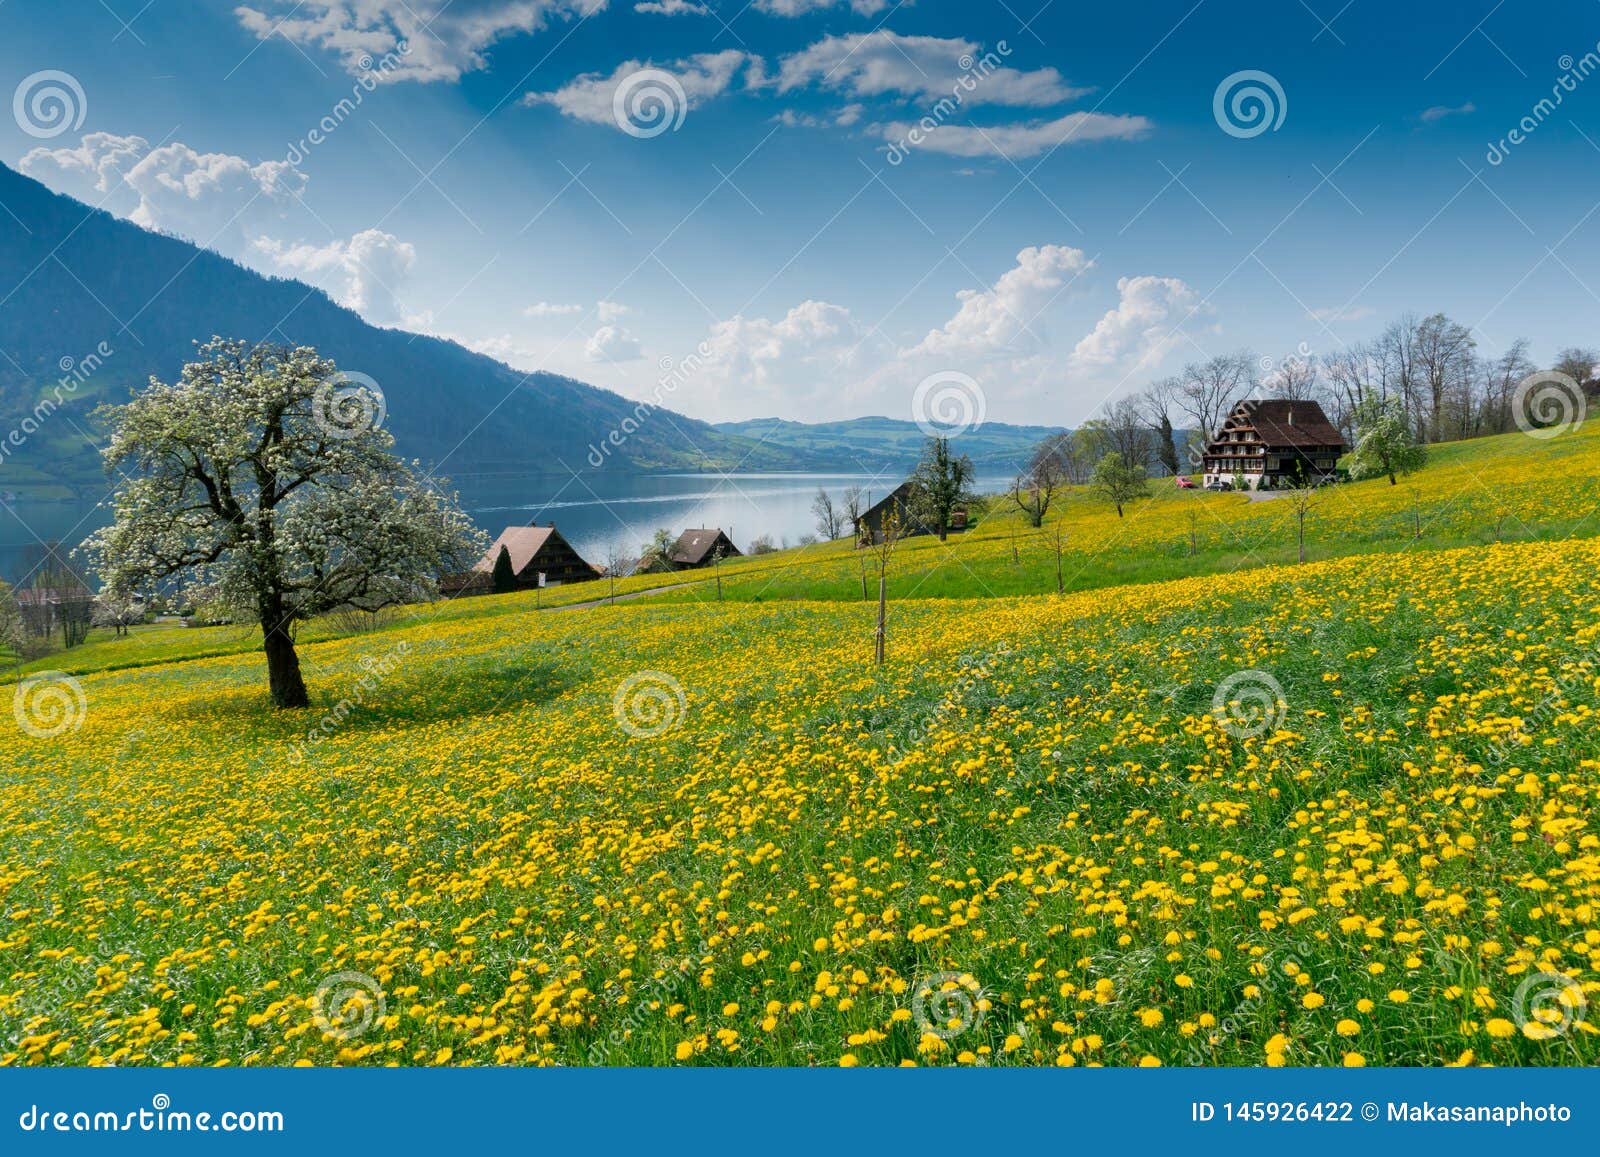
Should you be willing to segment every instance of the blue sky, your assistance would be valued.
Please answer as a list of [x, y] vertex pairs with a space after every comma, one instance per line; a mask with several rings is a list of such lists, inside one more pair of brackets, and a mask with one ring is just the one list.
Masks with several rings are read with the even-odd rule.
[[[700, 418], [909, 416], [917, 384], [934, 374], [965, 374], [980, 385], [989, 419], [1068, 423], [1187, 361], [1247, 345], [1266, 360], [1305, 350], [1329, 355], [1405, 312], [1445, 311], [1473, 328], [1486, 355], [1523, 336], [1547, 362], [1561, 345], [1596, 342], [1600, 186], [1600, 54], [1600, 3], [1511, 4], [1295, 0], [1087, 6], [1041, 0], [892, 4], [879, 0], [453, 0], [250, 0], [242, 5], [120, 0], [59, 6], [13, 0], [0, 8], [0, 65], [17, 115], [0, 120], [2, 158], [63, 192], [201, 242], [263, 271], [311, 280], [376, 322], [447, 335], [526, 369], [549, 369], [647, 398], [670, 363], [685, 368], [668, 404]], [[1269, 126], [1228, 110], [1241, 86], [1266, 94]], [[668, 121], [640, 120], [653, 106], [615, 102], [636, 88], [661, 94]], [[65, 72], [68, 112], [29, 101]]]

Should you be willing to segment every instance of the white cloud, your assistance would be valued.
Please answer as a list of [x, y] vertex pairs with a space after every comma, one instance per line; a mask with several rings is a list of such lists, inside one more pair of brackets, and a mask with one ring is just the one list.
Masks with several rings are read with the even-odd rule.
[[638, 340], [624, 328], [612, 325], [605, 325], [595, 331], [586, 344], [584, 352], [586, 359], [592, 362], [605, 363], [634, 360], [642, 356], [641, 346]]
[[602, 324], [609, 324], [630, 313], [630, 307], [617, 302], [606, 300], [602, 300], [596, 304], [597, 317]]
[[[643, 69], [652, 68], [671, 74], [681, 88], [686, 107], [691, 109], [723, 93], [731, 87], [743, 67], [750, 64], [754, 70], [760, 61], [736, 48], [719, 52], [698, 54], [666, 66], [631, 60], [618, 65], [610, 74], [590, 73], [581, 75], [553, 92], [528, 92], [522, 100], [525, 105], [550, 104], [568, 116], [584, 122], [617, 126], [614, 102], [618, 87], [631, 76]], [[678, 97], [669, 91], [665, 96], [673, 105], [667, 115], [676, 115]]]
[[1003, 55], [966, 39], [901, 35], [882, 29], [869, 32], [827, 37], [804, 50], [782, 58], [778, 82], [780, 92], [814, 84], [860, 97], [957, 98], [962, 106], [984, 104], [1045, 107], [1074, 99], [1091, 90], [1068, 86], [1055, 68], [1022, 71], [1000, 65]]
[[251, 248], [282, 270], [328, 289], [339, 303], [362, 314], [367, 320], [381, 324], [410, 321], [398, 295], [415, 265], [415, 247], [382, 230], [370, 229], [355, 234], [348, 241], [334, 240], [320, 247], [302, 243], [290, 245], [268, 238], [257, 238]]
[[527, 307], [523, 311], [524, 316], [537, 319], [578, 314], [583, 311], [583, 306], [576, 304], [566, 304], [541, 301]]
[[900, 122], [876, 126], [884, 140], [898, 143], [908, 151], [922, 150], [962, 157], [984, 157], [994, 155], [1015, 159], [1035, 156], [1057, 146], [1088, 143], [1104, 140], [1135, 140], [1146, 136], [1153, 126], [1144, 116], [1074, 112], [1050, 121], [980, 127], [945, 123], [927, 127]]
[[1426, 123], [1432, 123], [1453, 116], [1468, 115], [1477, 111], [1474, 103], [1469, 101], [1459, 106], [1433, 106], [1425, 110], [1420, 115], [1420, 120]]
[[692, 0], [646, 0], [646, 2], [634, 4], [634, 10], [641, 13], [669, 16], [692, 14], [697, 15], [709, 15], [710, 7]]
[[555, 20], [589, 16], [607, 8], [607, 0], [265, 0], [259, 8], [241, 4], [233, 10], [244, 28], [264, 40], [276, 36], [305, 47], [316, 47], [337, 55], [348, 72], [358, 76], [371, 67], [371, 61], [396, 52], [403, 42], [409, 49], [386, 78], [393, 80], [452, 81], [488, 65], [486, 50], [497, 41], [516, 34], [531, 34]]
[[752, 7], [769, 15], [784, 17], [796, 17], [847, 5], [859, 15], [873, 15], [889, 7], [890, 0], [752, 0]]
[[1068, 282], [1093, 266], [1082, 250], [1057, 245], [1029, 246], [1016, 254], [1016, 264], [1003, 274], [989, 290], [964, 289], [956, 294], [960, 305], [954, 316], [940, 328], [931, 331], [908, 354], [964, 359], [1014, 355], [1025, 338], [1030, 341], [1037, 316]]
[[1203, 311], [1199, 295], [1181, 279], [1155, 276], [1122, 277], [1116, 284], [1120, 295], [1119, 305], [1105, 313], [1092, 331], [1077, 343], [1068, 362], [1073, 371], [1089, 377], [1102, 379], [1152, 370], [1180, 340], [1183, 322]]
[[99, 132], [85, 135], [77, 147], [35, 148], [21, 158], [18, 168], [58, 191], [97, 204], [144, 227], [180, 234], [222, 252], [237, 253], [248, 230], [277, 217], [305, 188], [308, 177], [285, 161], [248, 162], [244, 157], [222, 153], [202, 153], [178, 141], [154, 148], [144, 138]]

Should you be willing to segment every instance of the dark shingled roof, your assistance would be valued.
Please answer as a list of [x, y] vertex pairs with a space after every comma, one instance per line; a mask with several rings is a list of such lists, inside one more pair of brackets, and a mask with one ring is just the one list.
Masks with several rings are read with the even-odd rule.
[[1345, 445], [1344, 438], [1326, 416], [1320, 405], [1314, 401], [1300, 400], [1266, 399], [1243, 402], [1241, 406], [1263, 443], [1272, 446], [1304, 447], [1309, 446], [1341, 447]]
[[514, 574], [521, 575], [543, 546], [554, 531], [554, 527], [526, 526], [506, 527], [473, 569], [485, 572], [492, 572], [502, 545], [507, 549]]
[[695, 565], [704, 560], [724, 536], [720, 528], [685, 529], [669, 552], [672, 563]]

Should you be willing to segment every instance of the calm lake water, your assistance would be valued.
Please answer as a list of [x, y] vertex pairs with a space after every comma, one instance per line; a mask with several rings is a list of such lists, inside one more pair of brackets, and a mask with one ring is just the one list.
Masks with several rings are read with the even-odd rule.
[[[769, 535], [776, 545], [794, 545], [802, 535], [817, 533], [810, 507], [818, 487], [824, 487], [840, 502], [845, 488], [858, 484], [877, 501], [905, 478], [901, 471], [876, 475], [833, 473], [713, 474], [627, 474], [599, 471], [573, 476], [530, 476], [458, 483], [463, 505], [479, 527], [492, 536], [508, 526], [552, 522], [586, 559], [603, 566], [611, 548], [635, 557], [660, 526], [676, 534], [689, 527], [723, 527], [742, 551], [759, 535]], [[91, 502], [44, 502], [8, 501], [0, 504], [0, 575], [13, 583], [23, 574], [30, 545], [40, 538], [75, 545], [109, 518], [109, 511], [96, 509]]]

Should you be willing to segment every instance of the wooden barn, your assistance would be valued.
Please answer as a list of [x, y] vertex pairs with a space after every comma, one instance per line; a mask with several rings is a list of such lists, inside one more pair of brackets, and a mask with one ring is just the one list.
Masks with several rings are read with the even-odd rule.
[[1272, 489], [1282, 485], [1323, 482], [1334, 478], [1337, 461], [1347, 448], [1342, 435], [1315, 401], [1269, 399], [1241, 401], [1205, 449], [1203, 460], [1204, 484], [1207, 489], [1225, 489], [1238, 485], [1237, 478], [1249, 489]]
[[[913, 482], [908, 479], [893, 490], [884, 498], [871, 506], [860, 516], [857, 526], [857, 547], [876, 544], [882, 541], [885, 520], [893, 513], [898, 521], [900, 538], [936, 534], [938, 530], [919, 513], [913, 500]], [[949, 532], [954, 533], [967, 529], [968, 511], [964, 508], [957, 508], [951, 512]]]
[[599, 570], [581, 557], [551, 523], [546, 526], [533, 525], [505, 528], [468, 574], [442, 584], [446, 593], [469, 594], [486, 593], [492, 590], [494, 568], [502, 547], [507, 551], [519, 590], [596, 580], [600, 575]]
[[726, 533], [719, 528], [685, 529], [673, 545], [667, 557], [675, 569], [698, 569], [709, 565], [719, 557], [739, 557], [742, 553], [736, 547]]

